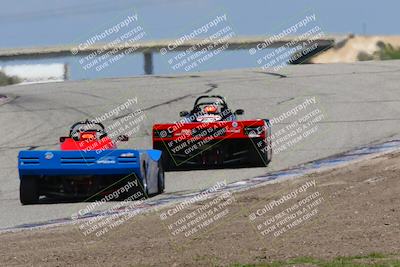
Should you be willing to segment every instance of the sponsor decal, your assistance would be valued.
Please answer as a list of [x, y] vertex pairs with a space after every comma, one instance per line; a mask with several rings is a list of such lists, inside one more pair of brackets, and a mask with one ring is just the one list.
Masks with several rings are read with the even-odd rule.
[[114, 156], [106, 156], [108, 157], [103, 157], [97, 160], [96, 163], [101, 164], [115, 164], [116, 162], [116, 160]]
[[219, 115], [206, 115], [202, 116], [199, 116], [197, 119], [198, 122], [212, 122], [219, 121], [223, 118]]
[[49, 160], [53, 158], [54, 156], [55, 155], [51, 152], [46, 152], [45, 155], [45, 159]]

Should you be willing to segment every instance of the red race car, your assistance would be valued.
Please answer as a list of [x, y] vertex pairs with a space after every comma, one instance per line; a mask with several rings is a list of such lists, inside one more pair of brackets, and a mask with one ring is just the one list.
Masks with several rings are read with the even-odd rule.
[[155, 124], [153, 127], [153, 148], [159, 150], [163, 151], [163, 165], [166, 170], [215, 168], [234, 167], [263, 166], [267, 166], [272, 157], [271, 140], [271, 127], [268, 119], [244, 120], [237, 120], [237, 116], [244, 113], [243, 109], [239, 109], [234, 112], [230, 110], [224, 98], [217, 95], [201, 96], [197, 98], [191, 111], [184, 111], [180, 112], [181, 120], [175, 123], [163, 124]]

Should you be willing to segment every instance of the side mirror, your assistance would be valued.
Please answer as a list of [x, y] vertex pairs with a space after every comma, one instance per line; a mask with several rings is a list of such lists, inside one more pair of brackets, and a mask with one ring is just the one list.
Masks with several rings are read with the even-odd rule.
[[69, 137], [60, 137], [59, 140], [60, 143], [66, 142], [64, 141]]
[[129, 137], [126, 135], [119, 135], [117, 138], [118, 141], [125, 142], [129, 140]]
[[189, 115], [189, 112], [187, 111], [182, 111], [179, 113], [180, 117], [185, 117]]
[[236, 116], [237, 115], [243, 115], [244, 114], [244, 110], [242, 109], [238, 109], [234, 112]]

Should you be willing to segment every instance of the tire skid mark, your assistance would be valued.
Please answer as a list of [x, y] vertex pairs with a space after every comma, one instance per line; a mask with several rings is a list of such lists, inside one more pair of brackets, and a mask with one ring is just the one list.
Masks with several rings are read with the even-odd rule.
[[[154, 109], [162, 106], [169, 105], [176, 102], [180, 101], [184, 99], [189, 98], [200, 95], [205, 94], [207, 94], [218, 88], [218, 85], [214, 83], [208, 83], [210, 84], [205, 84], [210, 87], [210, 88], [206, 90], [199, 93], [187, 94], [170, 100], [156, 104], [146, 108], [141, 109], [142, 111], [146, 111]], [[117, 120], [127, 116], [131, 114], [132, 113], [127, 113], [129, 114], [124, 114], [113, 118], [113, 120]]]
[[304, 78], [323, 77], [328, 77], [343, 76], [347, 76], [365, 74], [377, 74], [392, 73], [396, 73], [400, 72], [400, 69], [394, 69], [396, 70], [384, 71], [361, 71], [357, 72], [353, 71], [353, 72], [342, 73], [324, 74], [318, 74], [300, 75], [295, 75], [287, 77], [288, 78]]
[[[30, 112], [51, 111], [73, 110], [73, 108], [66, 106], [62, 107], [52, 108], [31, 109]], [[94, 105], [89, 105], [73, 107], [76, 109], [81, 108], [89, 108], [94, 107], [105, 106], [102, 104], [98, 104]], [[15, 111], [0, 111], [0, 115], [2, 113], [18, 113], [27, 112], [24, 110], [17, 110]]]
[[275, 72], [257, 71], [254, 73], [260, 73], [269, 75], [274, 76], [280, 78], [287, 78], [288, 76], [283, 74], [277, 73]]
[[59, 145], [59, 143], [51, 143], [47, 144], [31, 145], [10, 146], [0, 147], [0, 151], [8, 150], [19, 149], [33, 150], [37, 148], [39, 148], [45, 146], [52, 146]]
[[277, 105], [280, 105], [284, 103], [289, 102], [295, 99], [295, 97], [292, 97], [285, 99], [281, 101], [277, 102]]

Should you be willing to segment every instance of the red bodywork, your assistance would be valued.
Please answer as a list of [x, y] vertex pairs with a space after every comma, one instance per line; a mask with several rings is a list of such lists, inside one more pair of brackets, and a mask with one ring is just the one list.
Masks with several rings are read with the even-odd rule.
[[70, 137], [60, 137], [60, 149], [64, 151], [72, 150], [77, 151], [82, 151], [103, 150], [116, 149], [116, 146], [110, 138], [106, 136], [98, 140], [96, 137], [96, 132], [80, 132], [80, 140], [75, 140]]
[[[178, 124], [180, 123], [170, 124], [155, 124], [153, 127], [153, 142], [163, 141], [167, 142], [173, 140], [201, 139], [210, 139], [210, 136], [200, 137], [192, 135], [192, 130], [196, 128], [200, 129], [225, 128], [226, 132], [224, 135], [220, 135], [212, 136], [212, 140], [231, 139], [249, 139], [250, 137], [245, 131], [245, 127], [261, 127], [258, 132], [257, 137], [264, 138], [266, 137], [267, 131], [264, 120], [246, 120], [242, 121], [224, 121], [205, 123], [198, 122], [186, 123]], [[162, 138], [156, 135], [155, 131], [167, 130], [173, 136]], [[253, 135], [252, 138], [257, 136]]]

